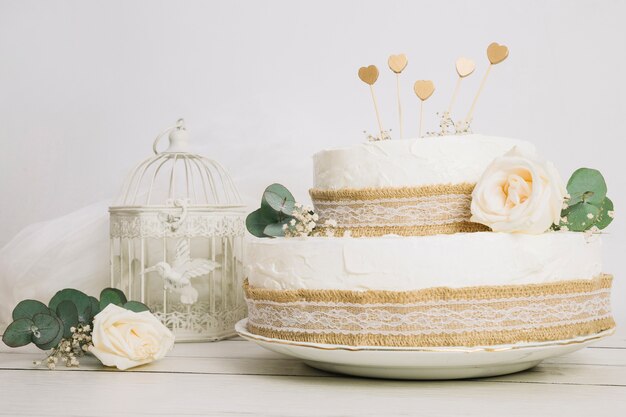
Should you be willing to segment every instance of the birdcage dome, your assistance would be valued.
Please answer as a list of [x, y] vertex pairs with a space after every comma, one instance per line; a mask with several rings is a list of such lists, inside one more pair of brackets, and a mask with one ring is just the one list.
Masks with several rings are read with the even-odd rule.
[[[154, 155], [146, 159], [135, 167], [126, 181], [121, 193], [114, 206], [153, 206], [170, 206], [184, 202], [186, 206], [209, 206], [215, 208], [230, 208], [243, 207], [240, 196], [228, 172], [216, 161], [190, 151], [189, 136], [182, 118], [177, 124], [158, 135], [153, 144]], [[166, 134], [169, 139], [169, 146], [164, 150], [159, 150], [160, 142]]]

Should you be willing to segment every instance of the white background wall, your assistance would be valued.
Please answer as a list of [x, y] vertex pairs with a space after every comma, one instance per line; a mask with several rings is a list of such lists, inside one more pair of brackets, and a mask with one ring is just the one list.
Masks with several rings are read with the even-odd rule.
[[382, 69], [377, 88], [384, 123], [397, 131], [393, 75], [385, 67], [387, 55], [404, 51], [410, 58], [403, 91], [408, 132], [416, 132], [417, 101], [409, 86], [417, 78], [432, 78], [438, 90], [427, 103], [426, 128], [436, 127], [434, 112], [447, 106], [456, 79], [453, 63], [461, 54], [478, 60], [477, 74], [465, 81], [457, 106], [460, 116], [465, 112], [486, 65], [485, 48], [493, 40], [509, 45], [511, 58], [494, 69], [475, 114], [474, 132], [530, 139], [567, 177], [577, 166], [598, 167], [604, 174], [619, 215], [606, 235], [606, 271], [616, 273], [614, 304], [623, 322], [626, 318], [626, 270], [623, 259], [626, 252], [625, 143], [623, 120], [626, 113], [625, 2], [621, 1], [311, 1], [14, 1], [0, 0], [0, 246], [27, 224], [51, 218], [116, 194], [126, 173], [139, 160], [150, 155], [154, 135], [184, 115], [193, 140], [230, 170], [249, 203], [255, 204], [266, 184], [276, 181], [285, 184], [303, 201], [311, 181], [311, 154], [322, 148], [353, 144], [363, 140], [362, 130], [376, 130], [368, 89], [355, 75], [359, 66], [374, 63]]

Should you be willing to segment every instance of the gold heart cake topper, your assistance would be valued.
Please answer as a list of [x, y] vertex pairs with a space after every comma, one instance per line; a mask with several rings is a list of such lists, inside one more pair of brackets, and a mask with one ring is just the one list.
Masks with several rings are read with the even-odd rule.
[[399, 54], [397, 55], [391, 55], [388, 59], [388, 66], [393, 72], [398, 74], [402, 72], [406, 67], [408, 63], [408, 60], [405, 54]]
[[476, 105], [479, 97], [484, 88], [486, 81], [493, 66], [502, 62], [508, 57], [509, 51], [507, 46], [498, 44], [497, 42], [493, 42], [488, 46], [487, 51], [487, 56], [489, 60], [490, 64], [487, 69], [479, 86], [479, 88], [473, 100], [468, 113], [464, 121], [468, 126], [471, 122]]
[[460, 57], [456, 62], [456, 70], [459, 77], [464, 78], [470, 75], [474, 72], [475, 68], [475, 64], [473, 60], [464, 57]]
[[495, 65], [503, 61], [508, 57], [509, 51], [507, 46], [498, 44], [497, 42], [493, 42], [488, 46], [487, 51], [487, 56], [491, 64]]
[[371, 65], [367, 67], [361, 67], [358, 71], [358, 75], [361, 80], [365, 83], [369, 85], [373, 85], [377, 80], [379, 75], [379, 71], [375, 65]]
[[415, 82], [414, 87], [415, 94], [423, 101], [427, 100], [434, 92], [435, 88], [434, 83], [430, 80], [419, 80]]

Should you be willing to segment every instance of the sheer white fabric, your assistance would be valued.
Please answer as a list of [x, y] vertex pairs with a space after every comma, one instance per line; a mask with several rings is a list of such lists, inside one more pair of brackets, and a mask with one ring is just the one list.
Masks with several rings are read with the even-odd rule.
[[108, 207], [111, 201], [101, 201], [58, 218], [30, 225], [20, 232], [0, 250], [0, 328], [4, 328], [11, 320], [11, 311], [18, 302], [24, 299], [35, 299], [47, 302], [58, 290], [69, 287], [79, 289], [91, 295], [97, 296], [102, 289], [109, 285], [109, 224]]

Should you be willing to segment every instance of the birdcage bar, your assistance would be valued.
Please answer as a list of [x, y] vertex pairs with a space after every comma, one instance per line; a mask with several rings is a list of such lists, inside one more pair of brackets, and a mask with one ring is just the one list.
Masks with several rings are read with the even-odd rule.
[[146, 301], [146, 287], [145, 278], [146, 280], [145, 273], [145, 243], [144, 239], [140, 239], [140, 266], [141, 270], [140, 277], [140, 302], [145, 303]]
[[[209, 286], [209, 294], [210, 298], [209, 303], [209, 309], [212, 315], [216, 312], [215, 300], [215, 291], [216, 279], [217, 271], [215, 270], [210, 273]], [[216, 262], [216, 236], [211, 237], [210, 250], [210, 257], [212, 261]]]
[[[168, 314], [167, 291], [167, 290], [164, 285], [163, 290], [162, 307], [162, 309], [164, 317], [166, 318]], [[167, 263], [167, 239], [165, 236], [163, 239], [163, 261]]]
[[[129, 299], [133, 299], [133, 270], [132, 266], [133, 258], [132, 254], [131, 249], [132, 240], [128, 239], [127, 242], [127, 252], [128, 274], [128, 293], [127, 295]], [[120, 257], [120, 267], [122, 267], [121, 261], [123, 257]]]

